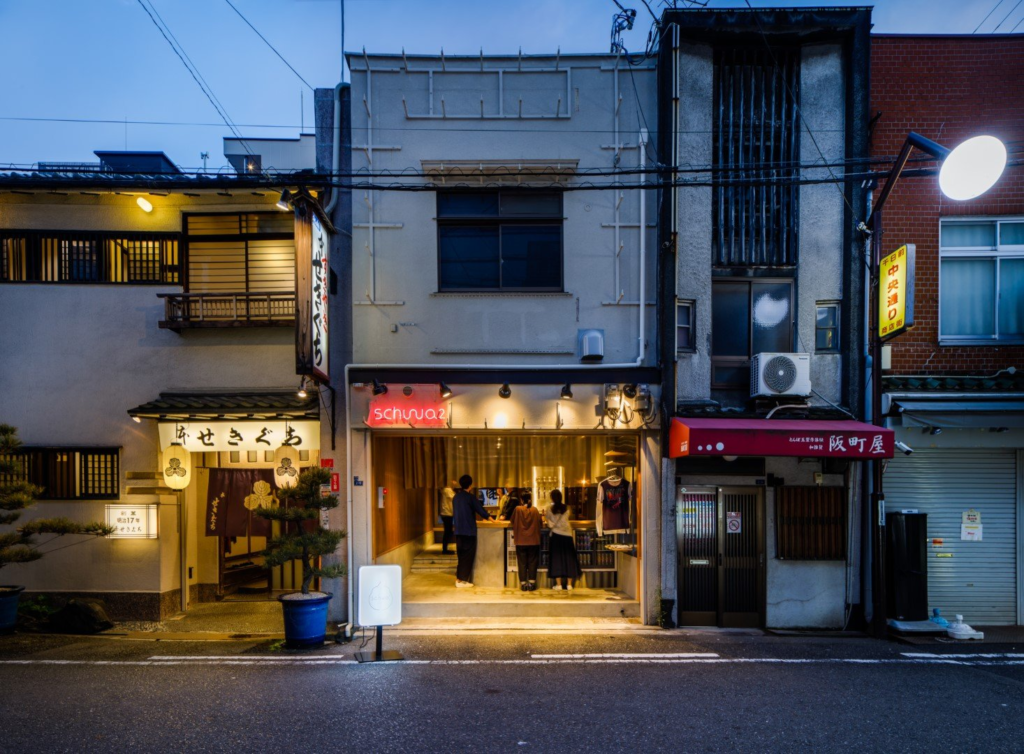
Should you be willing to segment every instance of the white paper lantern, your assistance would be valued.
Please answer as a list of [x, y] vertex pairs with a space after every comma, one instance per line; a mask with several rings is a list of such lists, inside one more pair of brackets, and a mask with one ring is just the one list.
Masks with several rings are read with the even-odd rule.
[[165, 485], [172, 489], [179, 490], [187, 488], [191, 479], [191, 453], [180, 444], [174, 444], [164, 450], [162, 456], [162, 472]]
[[275, 464], [274, 479], [279, 488], [292, 488], [297, 485], [300, 471], [299, 466], [299, 453], [294, 447], [282, 445], [275, 452], [274, 458]]

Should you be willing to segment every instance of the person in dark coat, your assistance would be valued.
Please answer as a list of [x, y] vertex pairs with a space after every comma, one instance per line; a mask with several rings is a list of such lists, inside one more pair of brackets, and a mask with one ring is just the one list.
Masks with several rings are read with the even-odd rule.
[[459, 482], [460, 489], [453, 498], [454, 527], [456, 540], [457, 568], [456, 588], [472, 587], [473, 570], [477, 545], [477, 514], [487, 520], [494, 520], [474, 494], [471, 494], [474, 479], [468, 474], [460, 477]]
[[523, 505], [516, 507], [512, 515], [511, 522], [516, 552], [520, 587], [522, 591], [532, 591], [536, 589], [536, 584], [540, 550], [542, 518], [540, 513], [526, 501]]
[[576, 550], [572, 531], [569, 520], [568, 507], [564, 504], [561, 491], [552, 489], [550, 496], [552, 503], [545, 515], [546, 522], [550, 530], [549, 545], [549, 563], [548, 578], [555, 583], [552, 588], [556, 590], [566, 589], [570, 591], [574, 589], [574, 582], [581, 577], [581, 570]]

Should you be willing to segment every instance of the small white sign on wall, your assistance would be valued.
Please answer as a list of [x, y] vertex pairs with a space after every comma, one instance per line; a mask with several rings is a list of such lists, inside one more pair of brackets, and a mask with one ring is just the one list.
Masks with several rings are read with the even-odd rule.
[[106, 524], [115, 528], [114, 532], [107, 537], [111, 538], [158, 538], [158, 514], [159, 506], [155, 504], [129, 505], [116, 504], [107, 504], [105, 508], [106, 516]]
[[357, 601], [358, 611], [357, 615], [358, 625], [365, 627], [392, 626], [401, 624], [402, 585], [402, 570], [400, 565], [374, 565], [359, 567], [358, 596]]

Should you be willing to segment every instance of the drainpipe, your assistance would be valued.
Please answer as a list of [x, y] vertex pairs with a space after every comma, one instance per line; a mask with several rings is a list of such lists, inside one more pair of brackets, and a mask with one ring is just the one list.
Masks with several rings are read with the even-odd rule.
[[332, 162], [332, 169], [331, 176], [332, 188], [330, 200], [324, 209], [326, 215], [330, 218], [332, 212], [336, 205], [340, 193], [339, 188], [333, 185], [340, 168], [341, 148], [341, 96], [342, 88], [349, 86], [342, 82], [335, 87], [333, 131]]
[[[866, 468], [862, 468], [862, 495], [861, 523], [862, 527], [861, 544], [861, 599], [865, 622], [870, 625], [874, 617], [873, 600], [872, 569], [873, 562], [871, 526], [873, 511], [873, 474]], [[872, 305], [871, 270], [869, 265], [864, 266], [864, 304], [863, 308], [864, 330], [863, 352], [865, 363], [869, 365], [864, 374], [864, 396], [870, 396], [872, 388], [872, 370], [881, 366], [873, 363], [871, 352], [871, 328], [870, 309]], [[865, 421], [869, 424], [873, 422], [873, 403], [870, 399], [865, 401]], [[871, 259], [872, 247], [871, 235], [866, 235], [864, 243], [865, 260]], [[872, 212], [873, 194], [869, 189], [866, 198], [866, 216], [870, 217]]]

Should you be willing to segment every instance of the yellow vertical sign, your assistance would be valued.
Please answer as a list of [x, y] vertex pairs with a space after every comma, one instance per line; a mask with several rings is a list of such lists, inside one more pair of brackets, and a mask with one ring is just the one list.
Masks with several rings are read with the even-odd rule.
[[879, 337], [883, 340], [891, 339], [913, 326], [913, 306], [915, 247], [909, 244], [901, 247], [881, 259], [879, 264], [878, 317]]

